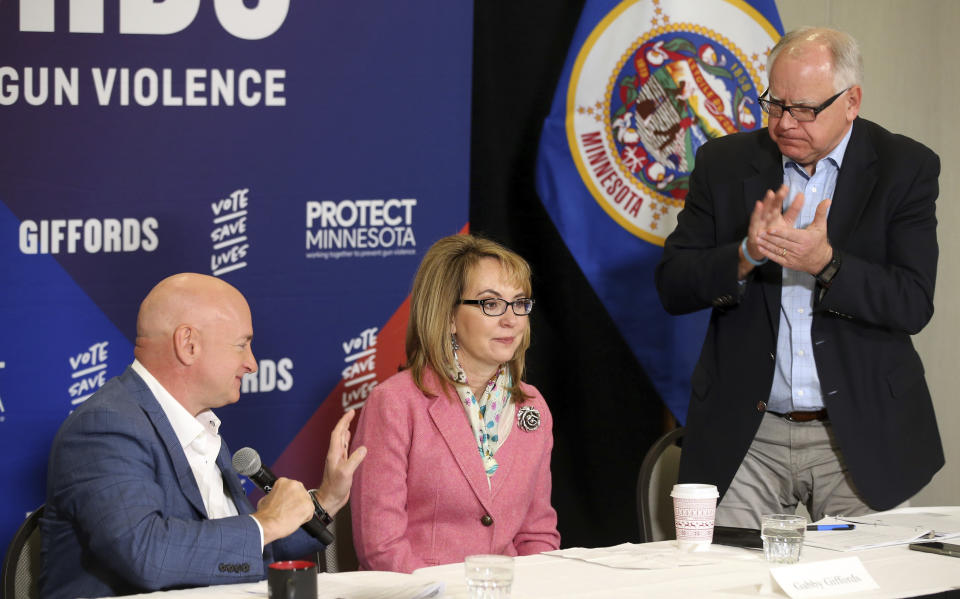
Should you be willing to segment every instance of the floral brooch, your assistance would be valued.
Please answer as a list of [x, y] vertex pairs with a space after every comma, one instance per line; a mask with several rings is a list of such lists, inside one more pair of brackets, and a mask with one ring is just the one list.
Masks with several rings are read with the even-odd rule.
[[517, 421], [520, 428], [527, 432], [535, 431], [540, 426], [540, 415], [538, 410], [530, 406], [521, 407], [517, 414]]

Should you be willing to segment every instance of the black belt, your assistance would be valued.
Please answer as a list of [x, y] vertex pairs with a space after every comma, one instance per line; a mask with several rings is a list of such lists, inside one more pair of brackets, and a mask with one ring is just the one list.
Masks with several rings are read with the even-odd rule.
[[772, 414], [781, 417], [790, 422], [804, 422], [828, 420], [827, 410], [825, 408], [815, 411], [796, 411], [785, 413], [769, 412]]

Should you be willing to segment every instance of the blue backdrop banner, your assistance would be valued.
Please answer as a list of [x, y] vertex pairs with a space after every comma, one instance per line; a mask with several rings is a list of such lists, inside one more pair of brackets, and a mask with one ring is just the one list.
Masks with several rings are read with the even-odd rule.
[[52, 0], [0, 1], [0, 339], [0, 471], [9, 482], [0, 506], [0, 547], [5, 547], [25, 515], [44, 501], [47, 456], [54, 433], [67, 414], [131, 362], [138, 303], [157, 281], [175, 272], [190, 271], [220, 276], [244, 292], [252, 307], [259, 372], [245, 379], [240, 403], [218, 410], [230, 448], [252, 445], [272, 465], [286, 452], [308, 486], [320, 482], [323, 453], [292, 458], [287, 450], [306, 427], [325, 450], [328, 430], [344, 410], [360, 406], [371, 388], [402, 361], [402, 333], [381, 337], [382, 330], [403, 331], [412, 276], [425, 249], [438, 238], [462, 230], [468, 219], [470, 99], [473, 7], [471, 2], [293, 2], [282, 0], [63, 2]]
[[710, 138], [765, 126], [756, 100], [766, 84], [765, 58], [783, 30], [773, 0], [586, 0], [550, 111], [544, 124], [537, 163], [537, 191], [563, 239], [666, 405], [683, 424], [690, 392], [689, 378], [703, 339], [707, 312], [673, 318], [662, 309], [653, 284], [653, 272], [684, 201], [697, 149]]

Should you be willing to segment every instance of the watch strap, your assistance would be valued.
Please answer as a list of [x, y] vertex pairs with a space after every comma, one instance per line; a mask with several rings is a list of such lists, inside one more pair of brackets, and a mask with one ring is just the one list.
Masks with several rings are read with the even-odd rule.
[[831, 259], [816, 276], [817, 283], [822, 287], [829, 288], [840, 268], [842, 263], [842, 257], [840, 251], [833, 247], [833, 253]]
[[334, 520], [329, 514], [320, 504], [316, 497], [315, 493], [316, 489], [311, 489], [309, 493], [315, 508], [315, 514], [321, 521], [324, 525], [328, 525]]

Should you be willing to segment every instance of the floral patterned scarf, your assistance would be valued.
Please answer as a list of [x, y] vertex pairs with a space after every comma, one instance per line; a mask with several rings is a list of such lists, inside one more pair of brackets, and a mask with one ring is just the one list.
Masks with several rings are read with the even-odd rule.
[[494, 456], [502, 440], [498, 431], [502, 413], [509, 403], [511, 379], [507, 368], [501, 365], [496, 374], [487, 384], [479, 401], [467, 384], [467, 377], [459, 362], [456, 352], [454, 352], [454, 366], [452, 374], [455, 382], [454, 386], [466, 411], [488, 479], [499, 468]]

